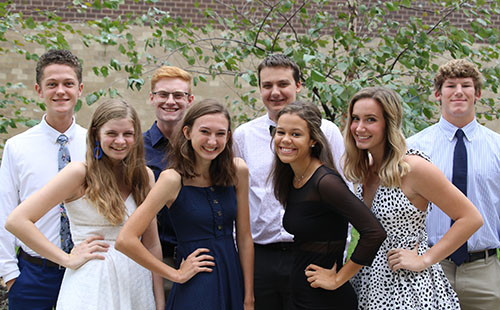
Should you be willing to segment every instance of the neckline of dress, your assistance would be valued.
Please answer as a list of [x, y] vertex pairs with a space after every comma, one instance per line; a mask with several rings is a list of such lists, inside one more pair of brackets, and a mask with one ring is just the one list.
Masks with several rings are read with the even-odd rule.
[[292, 183], [292, 188], [295, 190], [300, 190], [307, 186], [313, 178], [320, 168], [324, 167], [324, 166], [322, 163], [321, 165], [317, 167], [315, 171], [314, 171], [306, 182], [300, 187], [298, 187], [298, 188], [293, 185], [293, 180]]

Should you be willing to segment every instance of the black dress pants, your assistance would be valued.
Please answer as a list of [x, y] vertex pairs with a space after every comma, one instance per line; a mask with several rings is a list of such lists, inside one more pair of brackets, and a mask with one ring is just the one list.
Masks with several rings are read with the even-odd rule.
[[254, 286], [255, 310], [287, 310], [291, 309], [290, 298], [290, 282], [289, 282], [293, 261], [293, 243], [273, 243], [265, 245], [254, 244], [255, 257], [254, 272]]

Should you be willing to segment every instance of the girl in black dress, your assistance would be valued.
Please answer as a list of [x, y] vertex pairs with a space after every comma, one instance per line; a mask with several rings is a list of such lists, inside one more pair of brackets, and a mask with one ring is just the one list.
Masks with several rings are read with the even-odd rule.
[[[285, 208], [283, 223], [286, 230], [294, 235], [295, 255], [291, 278], [291, 295], [293, 309], [357, 309], [356, 295], [348, 280], [365, 265], [370, 265], [386, 235], [384, 230], [370, 211], [348, 188], [334, 166], [329, 145], [320, 128], [322, 120], [320, 111], [316, 106], [307, 103], [295, 102], [284, 108], [277, 116], [277, 126], [273, 132], [275, 152], [275, 160], [271, 176], [273, 181], [275, 195]], [[349, 221], [360, 232], [360, 240], [350, 259], [343, 265], [343, 253], [346, 241]], [[328, 271], [328, 280], [317, 278], [317, 270]]]

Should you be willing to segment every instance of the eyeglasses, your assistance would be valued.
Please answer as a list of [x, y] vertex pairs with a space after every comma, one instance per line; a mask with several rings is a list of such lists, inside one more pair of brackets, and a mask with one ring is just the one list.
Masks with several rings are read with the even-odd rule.
[[156, 92], [152, 92], [153, 96], [157, 96], [161, 99], [164, 100], [168, 100], [171, 94], [173, 97], [174, 101], [182, 101], [186, 99], [186, 97], [190, 95], [188, 92], [178, 91], [172, 92], [162, 91], [158, 91]]

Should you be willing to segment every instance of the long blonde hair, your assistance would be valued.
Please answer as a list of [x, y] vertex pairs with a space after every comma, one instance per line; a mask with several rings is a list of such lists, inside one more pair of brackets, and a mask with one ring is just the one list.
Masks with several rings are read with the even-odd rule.
[[361, 90], [356, 93], [351, 100], [348, 109], [348, 121], [345, 130], [344, 140], [345, 144], [344, 165], [344, 174], [348, 180], [352, 182], [361, 183], [365, 180], [369, 173], [370, 157], [369, 159], [368, 151], [357, 148], [354, 138], [350, 130], [352, 122], [352, 116], [354, 104], [359, 100], [365, 98], [372, 98], [379, 104], [382, 109], [386, 125], [385, 130], [386, 140], [383, 160], [379, 169], [378, 174], [382, 186], [391, 187], [397, 187], [401, 186], [402, 177], [409, 172], [410, 167], [404, 160], [406, 152], [406, 141], [401, 129], [402, 125], [402, 107], [401, 102], [397, 93], [389, 88], [381, 87], [369, 87]]
[[134, 128], [134, 143], [129, 154], [122, 160], [123, 177], [120, 181], [131, 190], [133, 198], [138, 205], [144, 200], [150, 188], [148, 173], [145, 165], [143, 141], [139, 118], [134, 108], [124, 101], [119, 99], [110, 99], [100, 104], [93, 114], [87, 135], [87, 147], [86, 156], [87, 170], [85, 180], [85, 197], [95, 206], [99, 213], [105, 217], [111, 224], [118, 225], [122, 223], [126, 215], [126, 209], [123, 198], [121, 196], [116, 176], [112, 168], [112, 164], [106, 154], [102, 154], [102, 158], [96, 160], [94, 153], [101, 127], [110, 120], [127, 118], [132, 121]]

